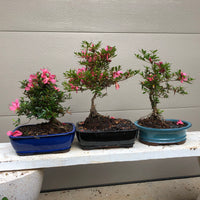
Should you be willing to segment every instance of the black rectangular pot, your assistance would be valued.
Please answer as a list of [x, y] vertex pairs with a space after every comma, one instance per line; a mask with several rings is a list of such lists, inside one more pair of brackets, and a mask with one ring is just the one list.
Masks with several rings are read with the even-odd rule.
[[76, 129], [76, 135], [78, 139], [80, 145], [82, 149], [87, 150], [103, 148], [119, 148], [119, 147], [123, 148], [127, 148], [132, 147], [135, 141], [138, 131], [137, 129], [127, 130], [107, 131], [91, 131], [87, 130], [87, 131], [80, 129], [78, 124], [77, 122]]

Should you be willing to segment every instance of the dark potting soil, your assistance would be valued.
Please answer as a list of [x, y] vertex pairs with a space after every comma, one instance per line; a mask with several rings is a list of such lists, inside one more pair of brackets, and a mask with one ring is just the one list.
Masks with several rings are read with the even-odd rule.
[[108, 116], [99, 115], [96, 117], [92, 118], [88, 118], [84, 121], [86, 122], [80, 122], [79, 125], [79, 130], [99, 131], [110, 131], [125, 130], [129, 130], [136, 129], [135, 125], [129, 120], [125, 119], [117, 118], [111, 118]]
[[177, 126], [177, 122], [164, 120], [165, 119], [161, 119], [155, 118], [157, 119], [150, 117], [146, 117], [148, 118], [143, 118], [138, 120], [138, 124], [145, 127], [153, 128], [164, 129], [175, 128], [179, 128], [187, 126], [187, 124], [183, 123], [185, 124], [178, 124]]
[[50, 123], [40, 123], [42, 124], [28, 125], [22, 126], [17, 129], [23, 133], [23, 136], [30, 136], [47, 135], [53, 134], [64, 133], [69, 132], [73, 130], [73, 126], [70, 124], [65, 124], [57, 125]]

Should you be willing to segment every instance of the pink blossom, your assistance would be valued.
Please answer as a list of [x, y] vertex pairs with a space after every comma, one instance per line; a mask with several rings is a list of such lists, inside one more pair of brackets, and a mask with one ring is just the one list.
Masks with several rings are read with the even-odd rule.
[[92, 60], [92, 57], [89, 57], [88, 62], [92, 62], [93, 58]]
[[72, 90], [76, 89], [75, 88], [75, 86], [74, 85], [70, 83], [69, 85], [70, 85]]
[[56, 80], [54, 79], [50, 79], [50, 82], [54, 84], [56, 83]]
[[15, 102], [12, 102], [12, 106], [9, 107], [10, 110], [13, 111], [19, 110], [20, 107], [19, 100], [20, 99], [16, 99]]
[[49, 69], [41, 69], [42, 73], [45, 74], [49, 74], [51, 73], [47, 70]]
[[29, 76], [29, 80], [30, 84], [34, 79], [37, 79], [37, 75], [32, 74]]
[[177, 121], [176, 125], [177, 124], [178, 125], [183, 125], [184, 124], [181, 120]]
[[47, 77], [45, 78], [41, 81], [45, 84], [47, 84], [48, 83], [50, 79]]
[[58, 87], [54, 86], [53, 86], [55, 90], [60, 91], [60, 89]]
[[106, 46], [105, 50], [108, 51], [109, 50], [109, 46]]
[[94, 63], [97, 59], [97, 56], [94, 56], [93, 59]]
[[116, 81], [115, 86], [115, 87], [117, 91], [120, 87], [118, 83]]
[[114, 119], [116, 118], [112, 116], [109, 118]]
[[[86, 68], [84, 67], [81, 68], [77, 70], [77, 75], [82, 72], [85, 72], [86, 70]], [[71, 80], [71, 79], [70, 78], [70, 80]]]
[[17, 130], [13, 132], [12, 131], [8, 131], [7, 134], [8, 136], [12, 136], [17, 137], [23, 135], [23, 133], [21, 131]]
[[42, 73], [41, 77], [43, 78], [43, 79], [47, 77], [46, 74]]
[[113, 78], [118, 78], [116, 77], [122, 76], [120, 75], [124, 73], [121, 71], [116, 71], [118, 72], [113, 72]]
[[103, 75], [103, 73], [101, 73], [99, 79], [102, 79]]
[[159, 72], [162, 73], [164, 73], [166, 71], [165, 68], [160, 67], [160, 68]]
[[181, 81], [179, 82], [183, 83], [183, 82], [188, 80], [186, 76], [187, 76], [187, 74], [182, 72], [181, 73], [181, 78], [180, 76]]
[[30, 90], [30, 87], [27, 86], [26, 88], [25, 86], [25, 90], [28, 91]]
[[27, 85], [27, 87], [31, 88], [32, 87], [34, 86], [32, 82], [31, 84], [30, 81]]
[[53, 75], [50, 75], [49, 78], [50, 82], [54, 84], [56, 83], [55, 77], [57, 76]]
[[42, 73], [41, 77], [45, 79], [47, 76], [47, 75], [51, 75], [51, 73], [47, 70], [49, 69], [41, 69]]
[[149, 61], [152, 63], [153, 62], [151, 57], [149, 57]]
[[153, 81], [155, 76], [157, 75], [153, 75], [153, 77], [150, 73], [150, 77], [148, 77], [146, 78], [150, 81]]
[[163, 62], [158, 62], [160, 63], [154, 63], [159, 66], [163, 64]]
[[75, 87], [76, 92], [77, 94], [79, 87], [78, 86]]

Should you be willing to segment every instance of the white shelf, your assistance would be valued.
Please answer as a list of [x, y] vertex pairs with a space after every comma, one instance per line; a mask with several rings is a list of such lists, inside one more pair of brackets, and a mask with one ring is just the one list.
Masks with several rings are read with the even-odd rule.
[[158, 159], [176, 158], [185, 157], [200, 157], [200, 132], [198, 131], [196, 132], [187, 132], [187, 140], [185, 144], [181, 145], [159, 146], [148, 146], [136, 141], [132, 148], [101, 149], [99, 150], [88, 150], [90, 151], [80, 149], [77, 142], [74, 142], [70, 151], [66, 153], [46, 154], [37, 155], [29, 156], [18, 156], [15, 152], [10, 143], [0, 143], [0, 171], [20, 170], [29, 169], [47, 168], [69, 166], [78, 165], [95, 164], [116, 162], [135, 161]]

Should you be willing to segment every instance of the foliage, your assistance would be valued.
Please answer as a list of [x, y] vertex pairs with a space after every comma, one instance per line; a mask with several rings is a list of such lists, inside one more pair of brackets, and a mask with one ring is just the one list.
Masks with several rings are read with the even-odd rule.
[[7, 197], [3, 197], [2, 200], [8, 200], [8, 198]]
[[183, 94], [181, 95], [187, 94], [186, 90], [185, 89], [182, 85], [178, 86], [174, 86], [171, 84], [172, 82], [187, 83], [191, 84], [194, 79], [190, 77], [185, 73], [184, 73], [179, 69], [178, 71], [174, 72], [171, 71], [171, 64], [167, 62], [162, 62], [157, 55], [157, 50], [147, 51], [142, 49], [141, 51], [140, 49], [140, 54], [135, 54], [136, 57], [141, 60], [147, 63], [148, 65], [149, 66], [144, 65], [144, 70], [140, 72], [141, 77], [142, 75], [143, 81], [141, 81], [141, 85], [143, 92], [143, 94], [148, 93], [150, 102], [151, 102], [151, 106], [153, 111], [152, 116], [159, 118], [162, 111], [160, 111], [157, 107], [157, 106], [160, 102], [160, 98], [167, 98], [169, 97], [169, 93], [172, 92], [175, 94]]
[[103, 97], [108, 94], [105, 89], [115, 84], [116, 89], [119, 89], [119, 85], [118, 82], [129, 78], [139, 72], [138, 71], [134, 71], [130, 69], [125, 72], [121, 72], [121, 66], [111, 67], [110, 68], [110, 64], [113, 58], [116, 57], [116, 47], [106, 46], [105, 48], [101, 48], [101, 41], [96, 44], [90, 43], [86, 41], [82, 41], [82, 50], [79, 52], [75, 52], [75, 55], [80, 59], [79, 64], [85, 66], [77, 70], [71, 69], [63, 74], [68, 79], [63, 84], [66, 90], [70, 92], [75, 90], [76, 92], [80, 91], [82, 92], [86, 90], [90, 90], [93, 94], [91, 109], [92, 112], [93, 110], [95, 115], [96, 113], [94, 103], [94, 99], [97, 97]]
[[[67, 108], [64, 107], [60, 104], [69, 96], [66, 96], [64, 92], [59, 89], [56, 84], [57, 80], [56, 81], [56, 76], [52, 74], [46, 69], [41, 69], [41, 72], [38, 72], [34, 74], [31, 74], [28, 80], [25, 80], [21, 81], [21, 88], [24, 89], [24, 93], [23, 91], [24, 96], [19, 99], [18, 100], [17, 98], [15, 102], [12, 102], [12, 106], [10, 106], [10, 110], [15, 111], [18, 116], [25, 115], [26, 115], [26, 117], [30, 119], [34, 117], [37, 119], [53, 120], [61, 115], [62, 117], [66, 112]], [[16, 127], [20, 122], [20, 118], [18, 118], [18, 119], [15, 123]]]

